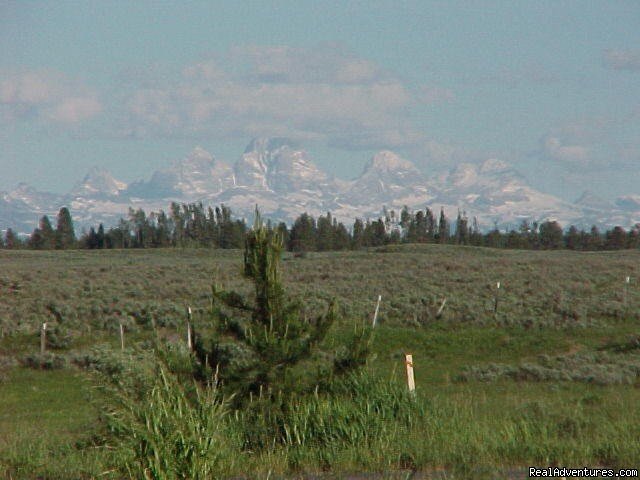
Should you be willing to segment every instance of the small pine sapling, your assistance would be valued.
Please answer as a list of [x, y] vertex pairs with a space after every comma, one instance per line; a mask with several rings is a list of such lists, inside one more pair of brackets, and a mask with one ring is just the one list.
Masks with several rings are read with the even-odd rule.
[[[212, 369], [218, 372], [218, 380], [240, 400], [265, 391], [302, 390], [306, 387], [313, 388], [326, 381], [326, 377], [359, 367], [365, 362], [368, 355], [370, 339], [370, 329], [363, 329], [339, 355], [317, 355], [320, 345], [337, 318], [337, 308], [334, 301], [330, 302], [326, 312], [310, 320], [303, 314], [302, 304], [298, 301], [288, 299], [281, 278], [280, 262], [283, 249], [283, 240], [281, 232], [265, 226], [256, 210], [256, 219], [252, 230], [246, 234], [243, 270], [245, 276], [254, 284], [254, 301], [250, 302], [237, 292], [226, 291], [216, 285], [212, 286], [212, 297], [211, 310], [215, 332], [208, 342], [202, 337], [195, 338], [194, 348], [204, 370]], [[304, 374], [296, 377], [294, 369], [299, 372], [304, 369]]]

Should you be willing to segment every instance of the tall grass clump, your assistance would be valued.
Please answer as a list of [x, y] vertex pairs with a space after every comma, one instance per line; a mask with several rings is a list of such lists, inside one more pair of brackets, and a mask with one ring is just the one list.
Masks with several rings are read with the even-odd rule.
[[293, 470], [328, 470], [338, 465], [355, 468], [394, 469], [406, 467], [403, 463], [398, 448], [411, 430], [424, 421], [429, 405], [424, 399], [416, 397], [394, 382], [376, 377], [367, 371], [350, 373], [336, 380], [329, 391], [315, 393], [310, 395], [292, 394], [268, 401], [258, 398], [235, 414], [236, 426], [244, 450], [257, 453], [276, 452], [286, 459], [287, 468]]
[[160, 479], [185, 478], [194, 480], [216, 478], [228, 470], [237, 452], [233, 452], [232, 441], [227, 434], [225, 419], [227, 412], [226, 402], [219, 396], [215, 386], [194, 389], [195, 394], [189, 395], [185, 388], [164, 367], [160, 367], [155, 384], [143, 400], [123, 390], [107, 416], [109, 430], [113, 436], [118, 454], [118, 470], [132, 478]]

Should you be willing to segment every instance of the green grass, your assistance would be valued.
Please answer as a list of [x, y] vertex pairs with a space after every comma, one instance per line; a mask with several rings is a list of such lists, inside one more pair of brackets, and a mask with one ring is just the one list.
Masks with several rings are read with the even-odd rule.
[[[542, 354], [553, 358], [553, 369], [571, 373], [578, 369], [571, 357], [590, 362], [602, 347], [625, 343], [640, 333], [640, 251], [590, 253], [511, 251], [429, 245], [410, 245], [358, 252], [311, 253], [302, 259], [286, 255], [283, 268], [287, 288], [303, 298], [310, 314], [335, 296], [343, 315], [326, 342], [330, 349], [355, 325], [370, 321], [378, 294], [383, 297], [369, 368], [377, 382], [370, 388], [384, 393], [388, 387], [404, 392], [404, 353], [413, 353], [418, 393], [411, 423], [383, 414], [375, 424], [366, 424], [362, 413], [372, 401], [364, 386], [357, 400], [321, 398], [298, 402], [285, 419], [289, 429], [302, 429], [313, 442], [281, 442], [271, 448], [243, 449], [242, 436], [259, 422], [238, 421], [231, 411], [224, 421], [226, 435], [238, 442], [224, 458], [215, 461], [221, 472], [257, 478], [330, 470], [334, 473], [412, 469], [430, 471], [446, 468], [453, 478], [492, 478], [491, 469], [550, 464], [637, 467], [640, 456], [640, 384], [598, 385], [585, 381], [530, 380], [516, 381], [500, 376], [490, 380], [460, 379], [461, 372], [503, 364], [507, 370], [540, 363]], [[105, 424], [100, 421], [97, 406], [104, 398], [91, 378], [72, 365], [96, 347], [119, 351], [118, 324], [126, 326], [127, 359], [132, 347], [142, 350], [150, 348], [156, 335], [170, 342], [184, 342], [185, 305], [192, 305], [197, 328], [206, 328], [211, 281], [215, 280], [247, 294], [252, 288], [240, 275], [241, 251], [188, 250], [56, 252], [0, 251], [0, 332], [0, 478], [121, 478], [126, 458], [105, 447]], [[41, 372], [12, 365], [39, 351], [39, 325], [45, 321], [71, 335], [70, 345], [54, 352], [68, 359], [68, 368]], [[494, 282], [502, 282], [499, 311], [493, 315]], [[634, 350], [604, 351], [626, 361], [633, 358]], [[633, 277], [625, 305], [621, 291], [626, 275]], [[340, 425], [339, 418], [356, 418], [354, 430]], [[442, 318], [435, 318], [435, 310], [445, 296], [447, 301]], [[379, 434], [363, 438], [364, 425]], [[322, 419], [333, 419], [320, 428]]]
[[0, 445], [5, 445], [10, 437], [20, 437], [24, 439], [36, 437], [42, 432], [42, 426], [46, 425], [58, 434], [53, 441], [66, 442], [85, 432], [95, 416], [95, 408], [88, 402], [87, 381], [81, 374], [70, 371], [53, 371], [49, 372], [15, 368], [4, 382], [0, 384], [0, 396], [3, 408], [0, 412], [0, 430], [7, 435], [0, 438]]
[[101, 466], [100, 452], [75, 448], [76, 445], [91, 445], [92, 434], [96, 432], [97, 408], [90, 400], [91, 388], [86, 376], [70, 370], [40, 371], [17, 368], [12, 370], [6, 379], [0, 385], [0, 467], [0, 476], [11, 478], [82, 478], [86, 472], [99, 473]]

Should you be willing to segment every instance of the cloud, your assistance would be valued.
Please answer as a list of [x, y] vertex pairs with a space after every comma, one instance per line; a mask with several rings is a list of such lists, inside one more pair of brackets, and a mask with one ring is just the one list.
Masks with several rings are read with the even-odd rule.
[[640, 71], [640, 50], [625, 50], [607, 49], [603, 55], [603, 62], [606, 67], [614, 70], [625, 71]]
[[414, 88], [397, 76], [366, 59], [360, 58], [337, 46], [323, 46], [312, 49], [295, 48], [286, 46], [245, 46], [231, 49], [224, 58], [210, 59], [185, 66], [176, 81], [157, 79], [152, 85], [147, 81], [129, 93], [124, 101], [125, 110], [118, 122], [122, 134], [136, 137], [157, 136], [231, 136], [282, 135], [300, 139], [322, 141], [330, 145], [351, 149], [395, 148], [424, 143], [427, 139], [408, 119], [408, 113], [417, 106], [453, 98], [453, 91], [433, 86], [421, 86]]
[[102, 111], [102, 106], [96, 98], [90, 97], [70, 97], [62, 100], [49, 111], [48, 117], [55, 121], [65, 123], [77, 123], [95, 116]]
[[591, 159], [590, 154], [591, 153], [589, 148], [583, 145], [566, 145], [559, 137], [549, 136], [543, 140], [543, 150], [546, 155], [556, 161], [576, 165], [585, 165], [589, 163]]
[[424, 85], [418, 89], [418, 98], [422, 103], [429, 104], [438, 102], [443, 101], [451, 101], [455, 100], [455, 96], [454, 92], [450, 89]]
[[10, 122], [31, 119], [67, 124], [74, 124], [93, 117], [102, 111], [102, 106], [95, 94], [78, 82], [71, 80], [58, 72], [42, 71], [26, 71], [24, 72], [0, 72], [0, 118]]
[[627, 171], [637, 174], [640, 157], [640, 147], [637, 141], [638, 124], [636, 113], [632, 112], [618, 112], [606, 116], [602, 115], [583, 118], [557, 126], [549, 131], [540, 141], [540, 148], [532, 155], [543, 161], [552, 163], [563, 168], [573, 174], [579, 171], [584, 172]]
[[230, 53], [234, 60], [246, 66], [249, 74], [256, 80], [264, 82], [289, 83], [367, 84], [391, 78], [390, 73], [386, 72], [371, 61], [359, 58], [335, 45], [324, 45], [311, 49], [307, 49], [284, 46], [245, 46], [233, 48]]

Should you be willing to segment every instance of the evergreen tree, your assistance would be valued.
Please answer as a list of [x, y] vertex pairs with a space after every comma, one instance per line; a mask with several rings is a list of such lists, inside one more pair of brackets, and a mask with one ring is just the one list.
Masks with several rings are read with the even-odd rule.
[[288, 246], [290, 241], [289, 238], [289, 231], [287, 226], [285, 222], [280, 222], [276, 228], [277, 230], [278, 235], [282, 238], [283, 245]]
[[223, 205], [219, 209], [216, 208], [216, 218], [219, 230], [219, 244], [220, 248], [242, 248], [246, 227], [243, 221], [233, 221], [230, 208]]
[[98, 243], [97, 234], [93, 226], [91, 226], [89, 232], [84, 239], [83, 237], [83, 242], [88, 249], [97, 249], [98, 247]]
[[4, 242], [4, 249], [16, 249], [20, 248], [22, 242], [20, 240], [15, 234], [11, 228], [8, 228], [5, 233]]
[[625, 230], [621, 226], [616, 226], [611, 230], [607, 232], [606, 237], [606, 248], [611, 249], [617, 250], [626, 248], [627, 239], [627, 235]]
[[523, 238], [518, 231], [511, 229], [507, 235], [505, 246], [506, 248], [515, 249], [520, 249], [524, 248], [524, 243]]
[[564, 238], [564, 243], [566, 248], [572, 250], [577, 250], [581, 248], [580, 242], [581, 244], [580, 234], [575, 226], [571, 225], [566, 234]]
[[[238, 394], [236, 401], [244, 401], [249, 393], [269, 395], [272, 390], [297, 390], [301, 388], [291, 373], [293, 367], [311, 358], [336, 318], [336, 305], [331, 302], [326, 313], [310, 321], [303, 316], [301, 303], [287, 299], [281, 279], [280, 262], [283, 242], [278, 232], [264, 226], [257, 211], [253, 229], [246, 236], [244, 259], [244, 274], [254, 283], [254, 301], [249, 303], [237, 293], [223, 291], [217, 286], [213, 287], [212, 311], [215, 333], [208, 349], [204, 338], [196, 336], [196, 353], [201, 363], [208, 362], [205, 367], [216, 369], [223, 387]], [[317, 374], [308, 385], [302, 385], [311, 389], [323, 381], [332, 372], [337, 372], [346, 365], [357, 366], [365, 361], [368, 350], [368, 338], [363, 333], [350, 347], [345, 356], [334, 359], [332, 368], [328, 365], [317, 365]]]
[[532, 244], [531, 243], [531, 227], [528, 221], [525, 218], [520, 224], [518, 231], [521, 241], [522, 248], [525, 249], [531, 248]]
[[317, 236], [316, 247], [318, 251], [324, 251], [333, 250], [334, 246], [334, 227], [331, 215], [328, 211], [326, 217], [322, 216], [319, 217], [317, 223]]
[[503, 237], [499, 229], [496, 221], [494, 224], [494, 229], [487, 233], [484, 240], [484, 245], [488, 247], [495, 248], [501, 248], [503, 245]]
[[581, 250], [588, 250], [590, 247], [590, 234], [583, 229], [581, 229], [579, 233], [579, 245]]
[[405, 241], [409, 243], [414, 243], [418, 242], [419, 236], [419, 225], [422, 212], [418, 211], [416, 214], [408, 213], [406, 224], [405, 235]]
[[105, 238], [105, 234], [104, 227], [102, 223], [100, 223], [96, 235], [96, 248], [100, 249], [104, 249], [106, 245], [104, 244], [106, 243]]
[[[216, 223], [216, 218], [215, 213], [211, 206], [207, 207], [206, 230], [206, 244], [211, 247], [219, 247], [219, 242], [218, 231]], [[167, 221], [167, 227], [168, 225], [168, 219]], [[168, 232], [171, 229], [167, 229]], [[167, 241], [167, 245], [169, 244]]]
[[62, 207], [59, 211], [57, 218], [56, 239], [56, 249], [67, 249], [75, 247], [76, 239], [73, 223], [70, 212], [67, 207]]
[[121, 218], [119, 222], [118, 226], [110, 230], [111, 241], [115, 247], [113, 248], [120, 248], [124, 249], [132, 247], [131, 228], [130, 223], [125, 220]]
[[603, 240], [599, 230], [597, 226], [593, 225], [590, 231], [588, 242], [589, 250], [598, 250], [602, 248], [603, 244]]
[[362, 220], [358, 218], [354, 222], [352, 234], [352, 249], [361, 249], [364, 245], [364, 224]]
[[427, 219], [425, 213], [420, 210], [416, 212], [416, 213], [411, 223], [409, 228], [410, 242], [417, 242], [424, 243], [429, 240], [429, 236], [427, 227]]
[[333, 229], [334, 243], [333, 248], [336, 250], [344, 250], [349, 248], [351, 239], [347, 230], [343, 223], [339, 223], [334, 217], [333, 222]]
[[403, 233], [403, 235], [406, 239], [408, 229], [412, 219], [412, 215], [409, 210], [407, 206], [405, 205], [401, 211], [400, 216], [400, 225], [402, 229]]
[[[185, 221], [179, 204], [175, 202], [172, 202], [170, 208], [170, 217], [174, 227], [172, 243], [176, 246], [183, 247], [185, 239], [184, 235], [185, 227]], [[216, 213], [218, 213], [220, 209], [216, 209]]]
[[528, 231], [528, 242], [529, 248], [537, 249], [540, 248], [539, 229], [540, 225], [536, 220], [531, 225]]
[[302, 214], [295, 220], [290, 232], [290, 249], [297, 252], [312, 251], [316, 250], [317, 246], [316, 244], [317, 232], [316, 223], [313, 217], [306, 213]]
[[381, 218], [372, 222], [367, 222], [364, 228], [364, 246], [381, 246], [387, 244], [387, 237], [384, 220]]
[[483, 241], [482, 233], [481, 233], [478, 222], [477, 217], [474, 217], [471, 230], [470, 237], [470, 244], [474, 246], [481, 246]]
[[437, 229], [436, 220], [434, 215], [432, 211], [428, 208], [426, 208], [425, 213], [425, 220], [427, 240], [431, 242], [436, 240], [437, 233]]
[[631, 249], [635, 249], [640, 248], [640, 224], [636, 224], [635, 226], [631, 228], [628, 234], [627, 248]]
[[540, 225], [539, 232], [539, 243], [542, 248], [549, 249], [559, 249], [563, 244], [563, 233], [562, 228], [557, 221], [545, 221]]
[[466, 245], [469, 241], [468, 219], [465, 212], [463, 215], [458, 209], [458, 214], [456, 222], [456, 244], [461, 245], [461, 244]]
[[442, 244], [447, 243], [450, 234], [450, 230], [448, 221], [443, 208], [441, 208], [440, 217], [438, 224], [438, 242]]
[[56, 244], [56, 236], [49, 219], [47, 215], [45, 215], [40, 219], [39, 226], [33, 232], [29, 241], [29, 246], [34, 249], [54, 249]]

